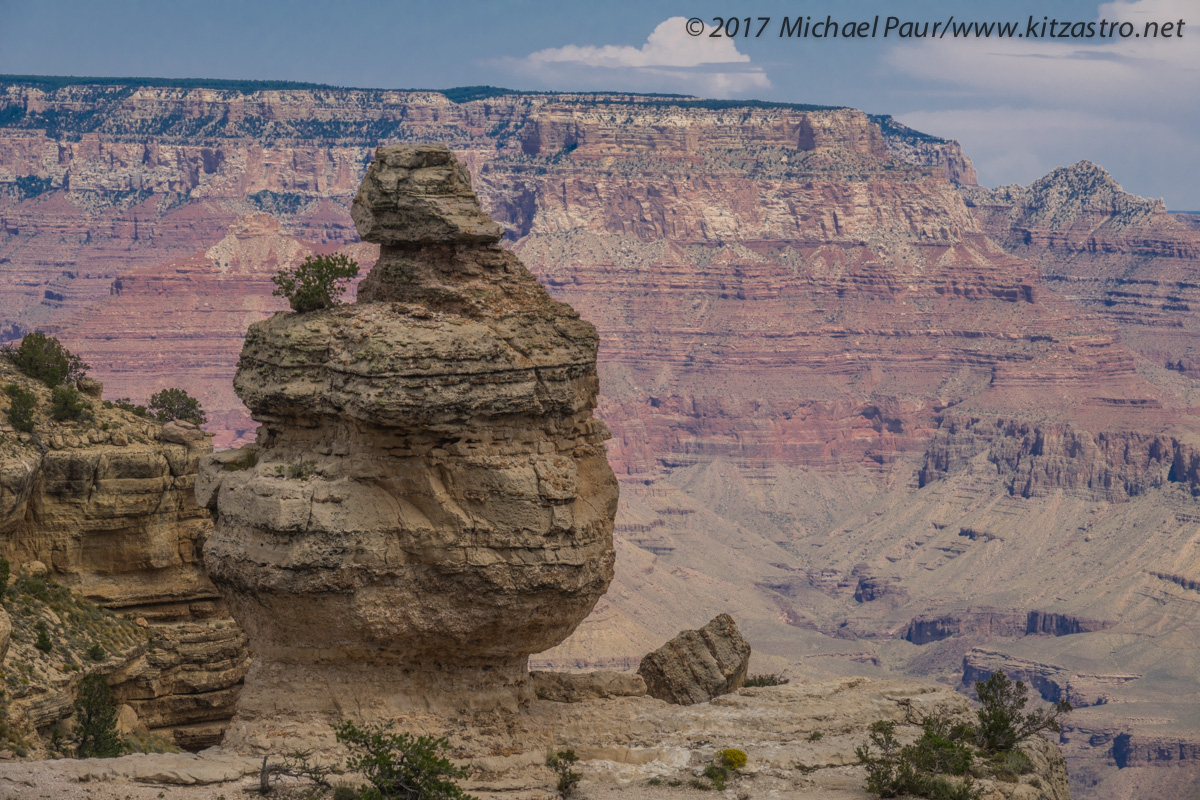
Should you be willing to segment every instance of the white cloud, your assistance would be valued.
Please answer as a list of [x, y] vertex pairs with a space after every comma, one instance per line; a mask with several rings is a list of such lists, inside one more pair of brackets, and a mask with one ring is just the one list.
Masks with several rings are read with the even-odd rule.
[[[1101, 109], [1116, 113], [1169, 103], [1173, 107], [1186, 106], [1200, 83], [1200, 49], [1195, 43], [1200, 35], [1200, 19], [1196, 19], [1195, 35], [1163, 39], [1128, 38], [1084, 39], [1034, 39], [1030, 38], [925, 40], [896, 47], [885, 57], [889, 64], [914, 77], [944, 82], [1037, 105]], [[1093, 20], [1083, 15], [1067, 21], [1129, 21], [1139, 33], [1148, 21], [1160, 22], [1188, 20], [1187, 10], [1195, 10], [1194, 0], [1136, 0], [1132, 2], [1113, 2], [1100, 5]]]
[[687, 33], [685, 17], [673, 17], [659, 24], [641, 47], [611, 45], [601, 46], [570, 45], [536, 51], [522, 59], [506, 61], [503, 66], [536, 78], [546, 85], [560, 84], [557, 88], [587, 88], [646, 91], [682, 91], [720, 98], [771, 88], [771, 83], [763, 68], [751, 65], [749, 56], [738, 51], [735, 42], [729, 38], [693, 37]]
[[[896, 47], [884, 57], [887, 64], [912, 77], [941, 83], [948, 87], [934, 107], [896, 114], [908, 125], [958, 139], [974, 160], [984, 185], [1032, 180], [1061, 164], [1087, 158], [1109, 167], [1129, 191], [1178, 183], [1179, 171], [1200, 163], [1200, 145], [1192, 132], [1197, 124], [1196, 87], [1200, 86], [1200, 18], [1195, 18], [1195, 0], [1125, 0], [1100, 4], [1093, 14], [1077, 14], [1071, 21], [1129, 21], [1139, 33], [1147, 22], [1186, 22], [1182, 37], [1166, 39], [1127, 38], [1095, 39], [970, 39], [922, 41]], [[1194, 205], [1194, 199], [1180, 197], [1175, 201]]]

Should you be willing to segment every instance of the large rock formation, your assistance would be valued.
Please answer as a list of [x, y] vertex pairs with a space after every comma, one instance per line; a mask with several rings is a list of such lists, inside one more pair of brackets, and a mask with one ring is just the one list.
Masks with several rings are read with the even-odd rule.
[[561, 642], [589, 612], [613, 576], [612, 528], [618, 489], [602, 445], [608, 429], [591, 415], [597, 391], [595, 330], [566, 305], [553, 301], [514, 256], [500, 247], [501, 230], [480, 212], [465, 169], [444, 146], [380, 147], [355, 202], [354, 217], [365, 238], [382, 244], [380, 260], [360, 286], [357, 303], [308, 313], [282, 313], [250, 327], [234, 387], [263, 427], [254, 446], [215, 455], [204, 464], [196, 494], [213, 513], [217, 528], [204, 547], [209, 572], [249, 635], [256, 656], [227, 745], [254, 746], [275, 731], [340, 715], [373, 718], [429, 707], [514, 707], [531, 698], [527, 656]]

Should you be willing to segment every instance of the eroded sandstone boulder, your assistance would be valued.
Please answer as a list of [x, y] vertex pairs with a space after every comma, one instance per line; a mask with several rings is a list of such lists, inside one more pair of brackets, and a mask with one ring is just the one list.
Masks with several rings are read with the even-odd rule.
[[591, 415], [597, 392], [595, 330], [566, 305], [552, 300], [517, 258], [499, 246], [500, 230], [480, 212], [465, 170], [444, 146], [380, 147], [353, 208], [362, 238], [382, 244], [380, 259], [358, 290], [358, 302], [309, 313], [282, 313], [250, 326], [234, 386], [262, 428], [254, 446], [212, 456], [202, 467], [196, 497], [214, 513], [215, 532], [205, 544], [205, 562], [235, 617], [246, 629], [256, 656], [227, 745], [252, 748], [343, 715], [368, 720], [428, 708], [514, 708], [532, 698], [527, 656], [561, 642], [591, 610], [613, 575], [612, 530], [618, 491], [602, 445], [608, 430]]
[[645, 680], [648, 695], [679, 705], [690, 705], [707, 701], [741, 687], [745, 681], [751, 649], [728, 614], [720, 614], [699, 630], [685, 630], [672, 640], [643, 658], [637, 672]]

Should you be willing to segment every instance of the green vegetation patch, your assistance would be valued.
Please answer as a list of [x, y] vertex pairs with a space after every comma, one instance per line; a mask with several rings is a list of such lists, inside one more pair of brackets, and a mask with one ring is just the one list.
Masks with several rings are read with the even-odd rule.
[[[12, 623], [10, 647], [0, 674], [4, 702], [0, 702], [0, 747], [11, 749], [19, 756], [26, 755], [37, 736], [35, 731], [17, 729], [9, 719], [6, 711], [11, 703], [40, 692], [47, 686], [69, 686], [75, 674], [85, 677], [114, 657], [127, 657], [148, 643], [149, 634], [128, 619], [122, 618], [73, 592], [45, 576], [22, 574], [9, 582], [1, 601]], [[73, 740], [57, 727], [45, 733], [50, 750], [61, 755], [74, 754]], [[0, 579], [9, 567], [7, 560], [0, 558]]]

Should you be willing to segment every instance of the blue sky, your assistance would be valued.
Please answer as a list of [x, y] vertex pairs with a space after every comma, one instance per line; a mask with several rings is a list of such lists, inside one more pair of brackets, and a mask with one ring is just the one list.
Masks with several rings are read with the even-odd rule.
[[[655, 91], [858, 107], [873, 113], [890, 113], [920, 130], [960, 140], [986, 185], [1030, 182], [1056, 166], [1087, 158], [1106, 167], [1129, 192], [1166, 199], [1169, 208], [1200, 210], [1200, 4], [1195, 0], [1051, 0], [992, 3], [973, 0], [819, 0], [801, 3], [773, 0], [571, 3], [560, 0], [420, 0], [313, 2], [309, 0], [87, 0], [0, 0], [0, 73], [75, 75], [282, 79], [364, 87], [435, 88], [482, 84], [528, 89]], [[830, 16], [841, 23], [893, 16], [910, 23], [1017, 21], [1022, 33], [1030, 20], [1068, 22], [1130, 21], [1142, 32], [1146, 21], [1185, 23], [1181, 36], [1153, 39], [970, 38], [908, 39], [780, 38], [781, 20], [803, 14], [818, 23]], [[685, 20], [698, 17], [707, 29], [732, 8], [744, 17], [771, 18], [761, 37], [688, 36]]]

